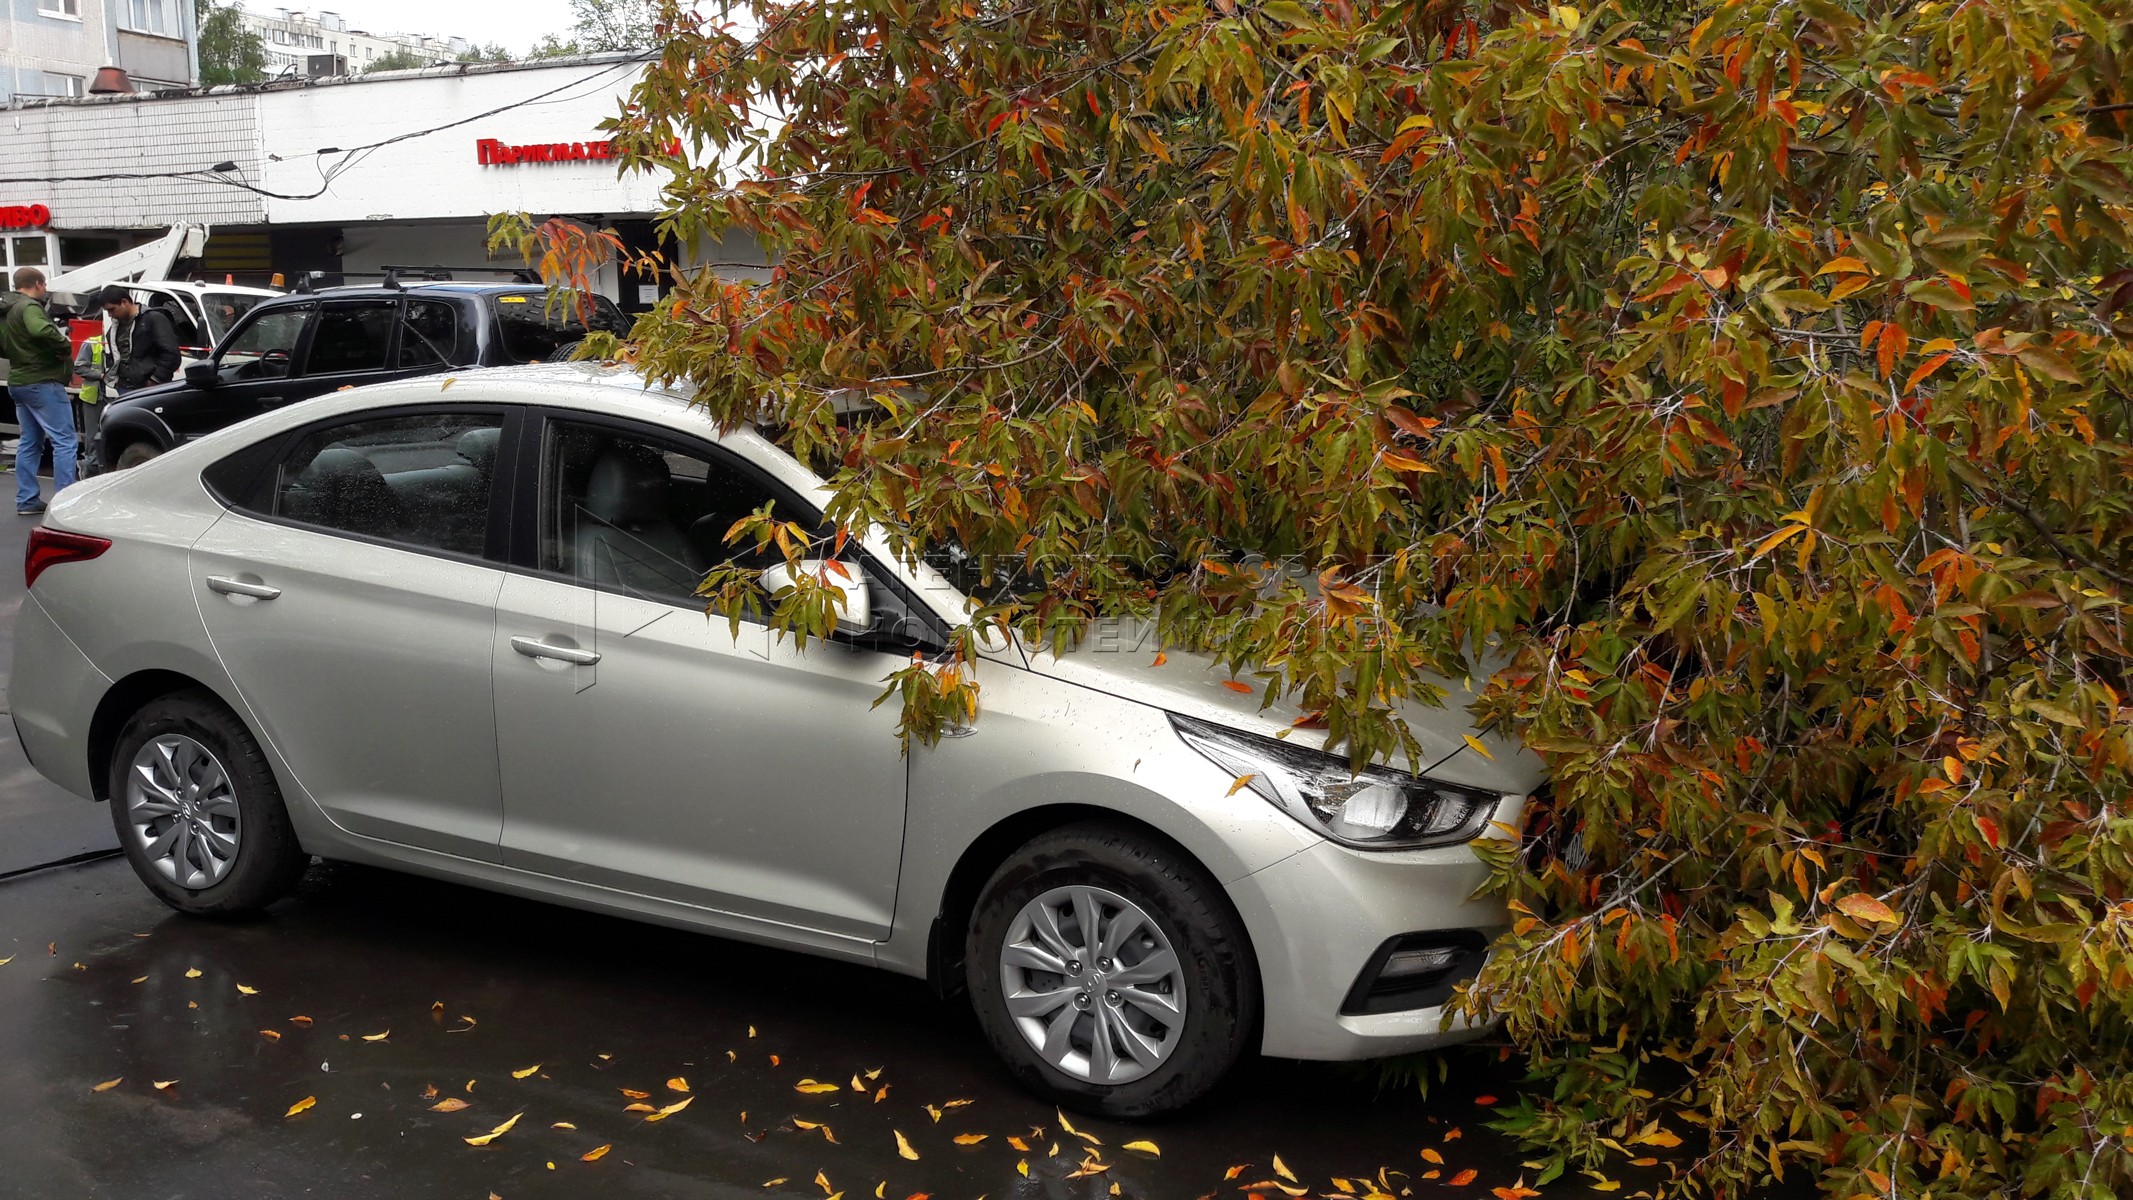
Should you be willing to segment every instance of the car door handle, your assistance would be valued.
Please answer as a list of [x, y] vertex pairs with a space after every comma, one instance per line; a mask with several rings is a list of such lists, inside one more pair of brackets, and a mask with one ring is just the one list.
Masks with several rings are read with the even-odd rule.
[[259, 600], [271, 600], [281, 595], [281, 589], [267, 585], [224, 576], [210, 576], [205, 580], [210, 589], [220, 594], [243, 597]]
[[511, 645], [519, 654], [536, 659], [546, 658], [581, 666], [590, 666], [600, 662], [600, 653], [581, 649], [554, 645], [533, 637], [516, 636], [511, 638]]

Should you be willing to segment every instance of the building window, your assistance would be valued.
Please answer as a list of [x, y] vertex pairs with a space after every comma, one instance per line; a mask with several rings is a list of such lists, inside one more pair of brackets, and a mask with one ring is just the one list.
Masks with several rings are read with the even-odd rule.
[[43, 95], [55, 97], [79, 97], [83, 95], [83, 80], [79, 77], [45, 71], [43, 75]]
[[38, 12], [43, 15], [60, 17], [80, 21], [80, 0], [38, 0]]
[[169, 37], [182, 37], [182, 31], [177, 19], [175, 0], [122, 0], [120, 7], [122, 27], [131, 31]]

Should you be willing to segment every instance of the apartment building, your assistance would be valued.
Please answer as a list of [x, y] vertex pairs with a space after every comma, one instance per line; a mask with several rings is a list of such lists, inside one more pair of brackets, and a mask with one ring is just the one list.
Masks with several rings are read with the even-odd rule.
[[100, 67], [117, 66], [126, 71], [136, 89], [188, 88], [197, 81], [197, 34], [192, 0], [0, 0], [0, 102], [31, 98], [81, 96], [88, 92]]
[[269, 76], [360, 74], [378, 59], [402, 50], [423, 59], [426, 65], [452, 61], [472, 48], [463, 38], [391, 33], [374, 33], [350, 27], [340, 13], [322, 10], [315, 12], [278, 8], [269, 13], [240, 9], [244, 25], [261, 38], [267, 55]]

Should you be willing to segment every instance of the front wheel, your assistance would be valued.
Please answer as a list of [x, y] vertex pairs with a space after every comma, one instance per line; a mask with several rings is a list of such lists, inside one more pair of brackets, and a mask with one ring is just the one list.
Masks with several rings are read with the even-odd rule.
[[127, 444], [119, 453], [115, 463], [115, 470], [127, 470], [141, 465], [160, 455], [161, 451], [151, 443], [144, 441], [138, 441]]
[[210, 693], [195, 690], [160, 697], [136, 712], [119, 734], [108, 767], [110, 802], [118, 838], [136, 874], [158, 898], [179, 911], [204, 916], [233, 916], [255, 912], [290, 891], [307, 866], [272, 773], [258, 745], [236, 716]]
[[1215, 882], [1179, 851], [1131, 831], [1084, 824], [1042, 834], [1003, 863], [983, 890], [968, 932], [965, 961], [969, 990], [979, 1021], [997, 1051], [1023, 1083], [1071, 1107], [1111, 1117], [1136, 1118], [1175, 1112], [1207, 1094], [1238, 1061], [1257, 1025], [1259, 998], [1255, 965], [1242, 927]]

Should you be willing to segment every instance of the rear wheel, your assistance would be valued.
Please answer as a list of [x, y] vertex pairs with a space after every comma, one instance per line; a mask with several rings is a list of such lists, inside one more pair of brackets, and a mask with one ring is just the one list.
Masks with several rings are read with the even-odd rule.
[[1042, 834], [1003, 863], [982, 892], [969, 931], [965, 961], [972, 1004], [995, 1049], [1025, 1084], [1071, 1107], [1115, 1117], [1142, 1117], [1177, 1111], [1210, 1091], [1240, 1058], [1257, 1023], [1259, 997], [1254, 964], [1243, 929], [1213, 880], [1177, 850], [1130, 831], [1084, 824]]
[[115, 461], [115, 470], [126, 470], [143, 464], [160, 455], [161, 451], [151, 443], [144, 441], [137, 441], [128, 444], [120, 450]]
[[289, 892], [308, 864], [291, 827], [277, 784], [256, 742], [235, 716], [207, 691], [189, 690], [158, 698], [134, 714], [118, 736], [108, 767], [110, 805], [121, 846], [138, 876], [158, 898], [181, 912], [227, 917], [255, 912]]

